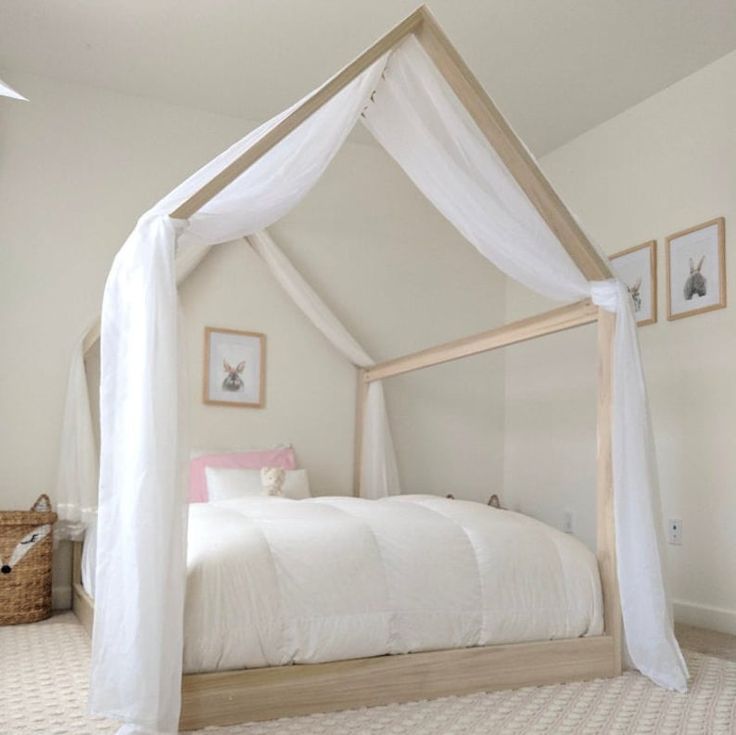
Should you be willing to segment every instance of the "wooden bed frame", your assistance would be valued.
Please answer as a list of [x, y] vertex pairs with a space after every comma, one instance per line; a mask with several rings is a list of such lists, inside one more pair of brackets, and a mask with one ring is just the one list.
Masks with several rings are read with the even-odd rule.
[[[604, 601], [604, 634], [593, 637], [413, 653], [326, 663], [183, 675], [180, 730], [260, 720], [507, 688], [616, 676], [621, 673], [622, 627], [615, 563], [611, 446], [611, 368], [615, 316], [583, 301], [523, 320], [357, 371], [354, 493], [360, 494], [363, 407], [369, 383], [587, 324], [598, 323], [597, 553]], [[186, 220], [369, 66], [413, 32], [494, 149], [587, 279], [596, 281], [613, 278], [608, 263], [595, 250], [526, 150], [428, 11], [423, 5], [345, 68], [170, 215]], [[73, 545], [73, 610], [91, 634], [95, 605], [81, 585], [81, 544]], [[87, 352], [99, 337], [99, 329], [92, 331], [85, 343]]]
[[[182, 709], [179, 729], [190, 730], [212, 725], [222, 725], [476, 692], [614, 676], [621, 674], [621, 618], [616, 577], [612, 497], [610, 418], [611, 414], [611, 344], [615, 316], [584, 301], [484, 333], [413, 354], [360, 371], [360, 395], [369, 381], [385, 378], [598, 321], [599, 355], [597, 523], [597, 551], [604, 604], [604, 635], [591, 637], [424, 652], [315, 664], [184, 675], [182, 681]], [[81, 543], [73, 544], [73, 611], [91, 635], [95, 603], [81, 586]]]

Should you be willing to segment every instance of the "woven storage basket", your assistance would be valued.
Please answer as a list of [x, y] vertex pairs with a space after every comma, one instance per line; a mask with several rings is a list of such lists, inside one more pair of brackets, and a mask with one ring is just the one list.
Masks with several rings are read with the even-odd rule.
[[52, 512], [48, 496], [41, 495], [30, 511], [0, 511], [0, 625], [30, 623], [50, 617], [51, 612], [52, 527], [58, 516]]

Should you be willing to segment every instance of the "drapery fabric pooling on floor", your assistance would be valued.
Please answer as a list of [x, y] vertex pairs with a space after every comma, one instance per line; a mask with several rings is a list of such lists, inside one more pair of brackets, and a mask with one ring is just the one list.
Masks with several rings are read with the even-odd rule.
[[626, 293], [617, 281], [588, 283], [480, 133], [412, 35], [376, 62], [186, 221], [174, 221], [167, 215], [269, 130], [288, 112], [265, 124], [195, 174], [141, 218], [115, 260], [105, 290], [102, 318], [101, 446], [97, 600], [93, 644], [91, 704], [94, 712], [129, 723], [126, 732], [175, 732], [179, 716], [186, 519], [178, 414], [177, 294], [174, 262], [176, 248], [201, 247], [253, 234], [285, 215], [313, 186], [360, 117], [423, 192], [482, 254], [512, 277], [539, 292], [564, 301], [592, 296], [595, 302], [616, 313], [613, 450], [618, 569], [627, 646], [633, 664], [663, 686], [684, 690], [687, 670], [673, 635], [663, 575], [654, 457], [634, 319]]

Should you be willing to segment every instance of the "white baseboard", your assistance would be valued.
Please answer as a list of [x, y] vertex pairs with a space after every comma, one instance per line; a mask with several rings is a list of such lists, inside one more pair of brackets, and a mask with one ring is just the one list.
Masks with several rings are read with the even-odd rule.
[[55, 585], [52, 589], [52, 608], [55, 610], [67, 610], [72, 608], [72, 594], [71, 585]]
[[732, 610], [688, 602], [680, 600], [673, 601], [674, 620], [678, 622], [730, 634], [736, 635], [736, 610]]

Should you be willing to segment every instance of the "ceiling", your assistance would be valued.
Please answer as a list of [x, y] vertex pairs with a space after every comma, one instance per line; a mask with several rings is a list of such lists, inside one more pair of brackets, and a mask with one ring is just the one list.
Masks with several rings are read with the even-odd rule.
[[[13, 72], [25, 72], [82, 83], [259, 121], [272, 116], [326, 79], [416, 7], [418, 0], [58, 0], [0, 0], [0, 72], [13, 84]], [[736, 48], [736, 0], [429, 0], [428, 4], [456, 46], [518, 132], [537, 155], [542, 155]]]

